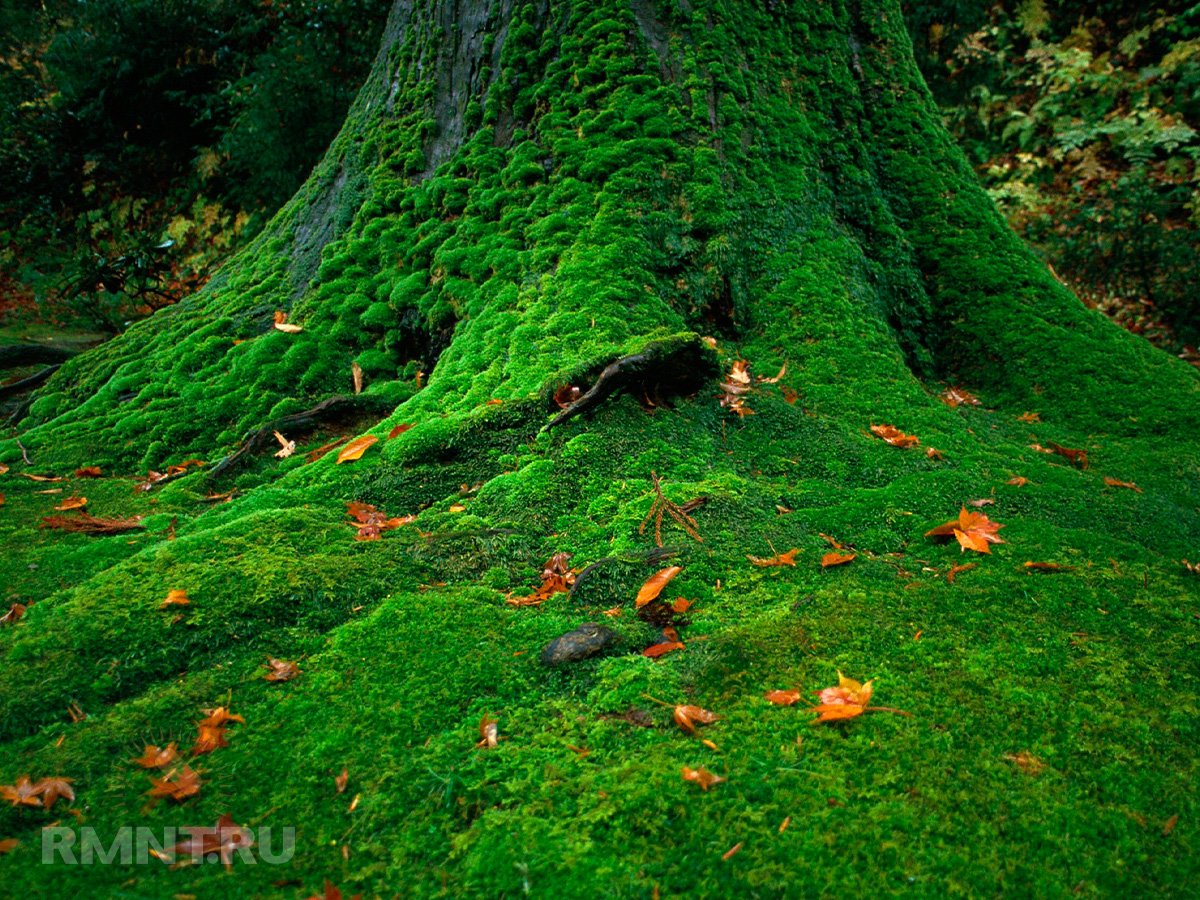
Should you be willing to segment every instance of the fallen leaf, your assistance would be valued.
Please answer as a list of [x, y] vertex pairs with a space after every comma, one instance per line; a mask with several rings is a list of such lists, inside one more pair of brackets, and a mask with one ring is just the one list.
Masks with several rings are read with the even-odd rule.
[[224, 814], [219, 819], [215, 827], [184, 827], [182, 830], [188, 833], [189, 837], [175, 844], [169, 852], [169, 861], [178, 861], [181, 856], [187, 856], [190, 862], [196, 864], [202, 863], [208, 856], [215, 855], [219, 857], [227, 870], [231, 870], [234, 855], [242, 849], [252, 846], [253, 842], [250, 832], [237, 826], [230, 815]]
[[1017, 420], [1025, 423], [1032, 424], [1040, 423], [1042, 420], [1040, 414], [1036, 412], [1026, 412], [1018, 416], [1017, 415]]
[[392, 428], [388, 435], [389, 440], [394, 438], [404, 433], [414, 427], [415, 427], [415, 423], [401, 423]]
[[277, 310], [274, 315], [274, 328], [279, 331], [292, 334], [302, 332], [303, 328], [300, 326], [287, 323], [288, 314], [284, 312]]
[[43, 808], [47, 810], [51, 809], [60, 797], [72, 802], [76, 798], [71, 779], [59, 777], [41, 778], [33, 788], [41, 795]]
[[760, 558], [748, 555], [747, 558], [755, 567], [783, 567], [785, 566], [796, 567], [795, 555], [799, 552], [799, 548], [794, 548], [784, 553], [778, 553], [774, 556], [769, 558]]
[[466, 507], [464, 504], [458, 503], [454, 503], [448, 508], [448, 512], [457, 513], [465, 511]]
[[[343, 900], [342, 891], [326, 879], [324, 882], [323, 893], [319, 895], [312, 895], [306, 900]], [[349, 900], [361, 900], [361, 894], [355, 894]]]
[[275, 458], [284, 459], [290, 457], [296, 450], [296, 442], [288, 439], [278, 431], [273, 431], [274, 436], [282, 448], [274, 454]]
[[781, 823], [778, 829], [778, 833], [782, 833], [786, 830], [790, 823], [791, 817], [787, 815]]
[[495, 748], [498, 744], [498, 721], [486, 713], [480, 720], [479, 727], [480, 739], [475, 746], [480, 749], [490, 749]]
[[541, 574], [542, 582], [538, 589], [531, 594], [519, 597], [509, 596], [506, 600], [507, 605], [520, 606], [534, 606], [539, 605], [559, 593], [568, 593], [575, 581], [577, 573], [569, 567], [570, 553], [561, 552], [552, 555], [544, 566]]
[[14, 806], [41, 807], [42, 801], [39, 791], [28, 775], [19, 778], [14, 785], [0, 785], [0, 799], [7, 800]]
[[725, 380], [721, 385], [722, 393], [719, 398], [719, 404], [742, 417], [753, 415], [754, 411], [745, 405], [745, 396], [753, 390], [747, 361], [739, 359], [733, 362]]
[[664, 641], [652, 645], [642, 651], [642, 655], [652, 659], [660, 657], [668, 653], [684, 649], [685, 645], [681, 642], [677, 641]]
[[775, 377], [757, 376], [755, 380], [760, 383], [767, 384], [774, 384], [779, 382], [787, 372], [787, 364], [785, 362]]
[[1179, 814], [1172, 814], [1166, 821], [1162, 829], [1161, 834], [1164, 837], [1169, 836], [1175, 828], [1179, 819]]
[[558, 407], [565, 410], [579, 400], [583, 396], [583, 391], [577, 386], [571, 384], [567, 384], [558, 388], [553, 395], [553, 400]]
[[793, 405], [798, 401], [799, 395], [797, 391], [787, 386], [781, 386], [781, 391], [785, 400], [789, 404]]
[[1181, 560], [1186, 572], [1187, 571], [1194, 575], [1200, 575], [1200, 562], [1195, 563], [1191, 563], [1186, 559]]
[[27, 609], [27, 605], [17, 602], [13, 602], [7, 612], [0, 616], [0, 626], [13, 625], [23, 616]]
[[237, 489], [232, 489], [226, 492], [210, 494], [206, 495], [201, 498], [201, 502], [216, 503], [226, 503], [231, 501]]
[[98, 466], [87, 466], [75, 470], [73, 474], [78, 478], [97, 478], [102, 476], [102, 469]]
[[338, 794], [344, 793], [348, 784], [349, 774], [348, 769], [344, 767], [341, 773], [335, 777], [335, 787]]
[[305, 456], [306, 463], [310, 464], [321, 458], [333, 449], [346, 443], [350, 439], [347, 437], [342, 437], [336, 439], [310, 451]]
[[283, 682], [291, 680], [298, 676], [301, 672], [297, 662], [269, 657], [263, 667], [268, 669], [263, 679], [272, 682]]
[[789, 706], [793, 705], [799, 701], [801, 697], [801, 690], [773, 690], [763, 696], [774, 705]]
[[685, 781], [696, 783], [706, 792], [710, 786], [726, 781], [725, 778], [714, 774], [703, 767], [695, 768], [685, 767], [682, 767], [682, 776]]
[[868, 681], [864, 684], [852, 679], [847, 678], [838, 670], [838, 686], [826, 688], [818, 692], [818, 697], [822, 704], [833, 705], [840, 704], [866, 706], [869, 702], [873, 692], [873, 681]]
[[131, 761], [144, 768], [164, 768], [178, 760], [177, 743], [171, 742], [164, 749], [154, 745], [146, 745], [142, 756]]
[[995, 500], [992, 498], [982, 498], [978, 499], [970, 500], [965, 504], [975, 508], [981, 508], [995, 504]]
[[847, 564], [853, 561], [856, 557], [856, 553], [843, 554], [835, 551], [830, 551], [823, 555], [821, 561], [822, 568], [827, 568]]
[[1126, 481], [1122, 481], [1105, 475], [1103, 480], [1106, 485], [1114, 487], [1118, 487], [1130, 489], [1138, 493], [1143, 493], [1143, 490], [1135, 483]]
[[339, 452], [336, 461], [337, 464], [357, 460], [362, 457], [367, 450], [379, 440], [375, 435], [365, 435], [351, 441]]
[[685, 613], [693, 605], [694, 601], [688, 600], [681, 597], [673, 601], [671, 605], [672, 611], [678, 614]]
[[953, 584], [957, 574], [970, 570], [977, 567], [978, 563], [966, 563], [968, 564], [957, 565], [953, 565], [947, 574], [947, 581], [949, 584]]
[[970, 549], [990, 555], [990, 544], [1005, 543], [996, 533], [1004, 525], [989, 520], [985, 514], [969, 512], [964, 505], [957, 519], [943, 524], [925, 533], [925, 537], [944, 538], [953, 537], [957, 539], [963, 550]]
[[190, 599], [185, 590], [169, 590], [166, 599], [161, 603], [160, 608], [166, 608], [172, 606], [186, 606], [190, 605]]
[[412, 515], [401, 517], [391, 517], [372, 505], [353, 501], [347, 503], [347, 513], [356, 523], [357, 533], [354, 539], [362, 541], [380, 539], [384, 531], [391, 530], [412, 523], [416, 517]]
[[692, 705], [676, 705], [673, 709], [673, 719], [686, 733], [696, 734], [696, 724], [710, 724], [718, 720], [719, 716], [698, 706]]
[[244, 723], [244, 718], [239, 715], [231, 714], [226, 707], [220, 707], [210, 710], [206, 710], [207, 717], [197, 723], [198, 733], [197, 739], [190, 752], [192, 756], [209, 753], [229, 745], [226, 733], [228, 725], [234, 722]]
[[1087, 451], [1082, 449], [1069, 448], [1053, 442], [1048, 442], [1048, 446], [1049, 452], [1062, 456], [1081, 469], [1089, 469], [1089, 460]]
[[17, 475], [32, 481], [39, 482], [60, 482], [64, 480], [64, 477], [49, 476], [45, 476], [23, 472], [17, 473]]
[[351, 365], [352, 381], [355, 395], [361, 394], [363, 386], [363, 370], [359, 363], [355, 361]]
[[145, 526], [140, 524], [141, 516], [124, 519], [110, 519], [94, 517], [84, 511], [75, 516], [51, 516], [43, 518], [40, 528], [44, 528], [96, 535], [118, 534], [134, 530], [144, 530]]
[[1043, 562], [1027, 561], [1022, 566], [1028, 571], [1035, 571], [1049, 573], [1068, 571], [1073, 571], [1074, 567], [1062, 565], [1057, 563], [1049, 562]]
[[722, 855], [722, 860], [727, 861], [741, 850], [745, 842], [739, 842], [734, 845]]
[[926, 449], [926, 457], [932, 460], [942, 461], [945, 458], [943, 453], [939, 450], [931, 446]]
[[486, 405], [491, 406], [497, 406], [503, 404], [503, 400], [495, 398], [492, 398], [487, 401]]
[[980, 401], [972, 394], [967, 390], [954, 386], [948, 386], [941, 392], [940, 397], [945, 404], [953, 408], [963, 405], [977, 407], [981, 405]]
[[619, 617], [623, 613], [623, 608], [619, 606], [603, 610], [603, 615], [613, 618]]
[[0, 475], [6, 474], [9, 470], [8, 466], [0, 462]]
[[1027, 775], [1036, 776], [1040, 774], [1045, 768], [1045, 764], [1039, 759], [1026, 751], [1021, 751], [1016, 754], [1005, 754], [1004, 759], [1014, 763]]
[[682, 571], [682, 566], [671, 566], [659, 570], [644, 582], [637, 595], [635, 602], [636, 608], [640, 609], [657, 598], [668, 583]]
[[903, 448], [914, 446], [920, 443], [919, 439], [915, 436], [905, 434], [891, 425], [869, 425], [871, 432], [892, 446]]
[[18, 839], [12, 838], [0, 840], [0, 855], [9, 853], [21, 844]]
[[1006, 482], [1009, 485], [1021, 487], [1030, 483], [1028, 478], [1021, 476], [1015, 476]]

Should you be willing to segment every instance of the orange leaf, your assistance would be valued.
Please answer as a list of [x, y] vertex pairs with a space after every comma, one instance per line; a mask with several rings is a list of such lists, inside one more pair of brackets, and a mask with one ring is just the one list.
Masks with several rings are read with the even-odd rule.
[[842, 703], [835, 704], [822, 704], [812, 707], [811, 711], [818, 714], [818, 719], [814, 720], [813, 724], [830, 721], [837, 721], [857, 717], [864, 712], [865, 708], [856, 704]]
[[869, 702], [873, 692], [873, 682], [869, 681], [864, 684], [852, 679], [847, 678], [837, 671], [839, 682], [837, 686], [824, 689], [817, 693], [822, 705], [830, 705], [847, 704], [865, 707]]
[[932, 460], [942, 461], [945, 458], [943, 453], [939, 450], [931, 446], [926, 449], [926, 457]]
[[498, 721], [486, 713], [479, 722], [479, 730], [481, 738], [476, 747], [482, 749], [488, 749], [495, 748], [498, 744]]
[[377, 442], [378, 438], [373, 435], [365, 435], [348, 443], [338, 454], [336, 462], [339, 464], [350, 461], [355, 461], [362, 457], [366, 450]]
[[69, 801], [74, 801], [76, 796], [74, 790], [71, 786], [71, 779], [59, 777], [41, 778], [34, 788], [42, 798], [42, 807], [47, 810], [52, 808], [60, 797], [64, 798]]
[[1143, 492], [1139, 486], [1132, 482], [1123, 481], [1107, 476], [1103, 479], [1105, 484], [1109, 486], [1127, 488], [1139, 493]]
[[696, 783], [706, 792], [710, 786], [726, 781], [726, 779], [710, 772], [706, 769], [702, 767], [693, 769], [686, 766], [682, 768], [682, 776], [685, 781]]
[[892, 446], [903, 448], [911, 447], [920, 443], [919, 439], [915, 436], [906, 434], [891, 425], [870, 425], [870, 431]]
[[274, 314], [274, 328], [279, 331], [287, 333], [298, 333], [303, 331], [303, 327], [287, 323], [288, 314], [285, 312], [277, 310]]
[[682, 571], [682, 566], [671, 566], [660, 570], [646, 580], [637, 595], [635, 603], [639, 609], [656, 599], [668, 583]]
[[48, 476], [39, 475], [23, 472], [19, 472], [17, 475], [36, 482], [60, 482], [64, 480], [62, 477]]
[[263, 667], [268, 669], [267, 673], [263, 676], [265, 680], [272, 682], [282, 682], [291, 680], [301, 673], [297, 662], [269, 657]]
[[677, 641], [665, 641], [650, 646], [642, 651], [643, 655], [649, 658], [657, 658], [674, 651], [684, 649], [684, 644]]
[[760, 558], [752, 556], [747, 556], [747, 558], [755, 567], [771, 567], [796, 566], [795, 557], [800, 548], [794, 548], [784, 553], [780, 553], [770, 558]]
[[151, 778], [152, 788], [146, 793], [153, 798], [167, 798], [178, 803], [199, 793], [202, 782], [197, 771], [184, 764], [182, 771], [178, 773], [173, 771], [163, 778]]
[[190, 605], [190, 599], [185, 590], [169, 590], [166, 598], [159, 607], [166, 608], [173, 605], [184, 606]]
[[0, 840], [0, 855], [6, 854], [10, 852], [20, 845], [20, 842], [14, 838], [10, 838], [6, 839]]
[[10, 606], [9, 610], [0, 617], [0, 625], [15, 625], [18, 620], [23, 616], [27, 609], [27, 605], [16, 602], [13, 602]]
[[88, 466], [75, 470], [74, 476], [78, 478], [94, 478], [101, 477], [102, 473], [100, 466]]
[[739, 842], [734, 845], [722, 855], [722, 860], [727, 861], [742, 849], [744, 842]]
[[1073, 571], [1074, 567], [1059, 564], [1051, 562], [1043, 562], [1027, 561], [1022, 566], [1028, 571], [1035, 571], [1047, 573], [1051, 573], [1067, 571]]
[[1018, 421], [1021, 421], [1030, 424], [1040, 423], [1042, 420], [1040, 414], [1036, 412], [1026, 412], [1021, 415], [1017, 416]]
[[960, 573], [977, 567], [978, 563], [969, 563], [961, 565], [953, 565], [947, 574], [947, 582], [952, 585], [956, 576]]
[[980, 401], [972, 394], [964, 389], [953, 386], [949, 386], [942, 391], [940, 396], [943, 402], [952, 408], [955, 408], [960, 405], [967, 405], [976, 407], [981, 405]]
[[19, 778], [14, 785], [0, 785], [0, 799], [7, 800], [14, 806], [42, 807], [42, 801], [37, 786], [33, 784], [28, 775]]
[[675, 600], [671, 605], [672, 611], [678, 614], [684, 613], [692, 606], [694, 601], [688, 600], [681, 597]]
[[341, 773], [335, 777], [335, 787], [338, 794], [344, 793], [348, 784], [349, 775], [348, 770], [345, 766]]
[[827, 568], [847, 564], [853, 561], [856, 557], [856, 553], [842, 554], [835, 551], [831, 551], [823, 555], [821, 562], [822, 568]]
[[958, 519], [947, 522], [925, 533], [925, 537], [932, 537], [938, 539], [956, 538], [964, 550], [969, 549], [990, 554], [990, 543], [1006, 543], [996, 535], [998, 530], [1004, 526], [988, 519], [985, 514], [969, 512], [964, 505], [960, 511]]
[[415, 423], [402, 423], [397, 425], [389, 432], [388, 437], [389, 440], [394, 438], [404, 433], [414, 427]]
[[171, 742], [164, 749], [154, 745], [146, 745], [142, 756], [133, 760], [134, 763], [144, 768], [163, 768], [178, 760], [177, 746], [176, 742]]
[[710, 724], [718, 720], [719, 716], [709, 711], [694, 705], [676, 705], [673, 711], [673, 719], [684, 731], [692, 734], [696, 733], [696, 724]]
[[798, 702], [802, 693], [798, 690], [783, 691], [785, 690], [774, 690], [764, 695], [767, 700], [774, 704], [784, 706], [791, 706]]
[[1019, 487], [1024, 486], [1030, 483], [1028, 479], [1022, 476], [1015, 476], [1009, 479], [1006, 483], [1010, 485]]

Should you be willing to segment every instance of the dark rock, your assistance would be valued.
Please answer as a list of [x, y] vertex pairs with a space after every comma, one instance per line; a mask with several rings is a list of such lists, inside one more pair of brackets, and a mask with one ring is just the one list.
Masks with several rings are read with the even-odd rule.
[[546, 645], [539, 658], [544, 665], [555, 666], [577, 661], [599, 654], [607, 648], [616, 640], [617, 636], [613, 630], [595, 623], [585, 623], [579, 627], [553, 640]]

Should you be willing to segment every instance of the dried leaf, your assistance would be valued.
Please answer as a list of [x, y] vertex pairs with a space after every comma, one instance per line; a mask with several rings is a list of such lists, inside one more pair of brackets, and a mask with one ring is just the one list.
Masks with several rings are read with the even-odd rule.
[[49, 476], [45, 476], [23, 472], [17, 473], [17, 475], [32, 481], [39, 482], [60, 482], [64, 480], [64, 477]]
[[1005, 543], [996, 533], [1004, 525], [989, 520], [985, 514], [969, 512], [964, 505], [957, 520], [952, 520], [926, 532], [925, 536], [939, 539], [953, 537], [958, 540], [963, 550], [969, 549], [990, 555], [990, 544]]
[[344, 793], [347, 787], [349, 776], [348, 770], [345, 766], [341, 773], [334, 778], [336, 791], [339, 794]]
[[838, 670], [838, 686], [826, 688], [818, 692], [818, 697], [822, 704], [829, 705], [845, 704], [866, 707], [870, 700], [873, 693], [873, 681], [862, 683], [846, 677]]
[[479, 727], [480, 739], [475, 746], [479, 749], [490, 749], [495, 748], [498, 744], [498, 720], [493, 718], [486, 713], [480, 720]]
[[579, 400], [583, 396], [583, 391], [577, 386], [571, 384], [567, 384], [558, 388], [553, 395], [553, 400], [558, 407], [565, 410]]
[[953, 584], [957, 574], [970, 570], [977, 567], [978, 563], [966, 563], [968, 564], [954, 565], [953, 564], [946, 577], [949, 584]]
[[719, 716], [698, 706], [692, 705], [676, 705], [673, 709], [673, 719], [686, 733], [696, 734], [696, 724], [710, 724], [719, 720]]
[[694, 601], [688, 600], [681, 597], [673, 601], [671, 605], [672, 611], [678, 614], [685, 613], [693, 605]]
[[166, 608], [172, 606], [189, 606], [191, 601], [185, 590], [169, 590], [166, 598], [159, 607]]
[[133, 760], [134, 763], [144, 768], [164, 768], [178, 760], [177, 743], [171, 742], [164, 749], [154, 745], [146, 745], [142, 756]]
[[1165, 822], [1162, 829], [1161, 834], [1164, 837], [1169, 836], [1175, 828], [1179, 819], [1179, 814], [1172, 814]]
[[415, 427], [415, 423], [401, 423], [392, 428], [388, 435], [388, 440], [393, 439], [398, 436]]
[[647, 579], [637, 594], [635, 604], [636, 608], [640, 609], [657, 598], [668, 583], [682, 571], [682, 566], [671, 566], [660, 570]]
[[678, 641], [664, 641], [652, 645], [642, 651], [642, 655], [651, 658], [658, 658], [668, 653], [684, 649], [684, 644]]
[[981, 508], [995, 504], [995, 500], [992, 498], [981, 498], [967, 501], [966, 505], [976, 508]]
[[226, 492], [210, 494], [206, 495], [201, 498], [201, 502], [212, 503], [224, 503], [231, 502], [237, 489], [232, 489]]
[[43, 518], [41, 527], [51, 529], [96, 535], [116, 534], [136, 530], [144, 530], [144, 526], [140, 524], [141, 516], [124, 519], [110, 519], [94, 517], [84, 511], [75, 516], [51, 516]]
[[97, 478], [102, 476], [102, 469], [98, 466], [87, 466], [75, 470], [73, 474], [78, 478]]
[[739, 842], [734, 845], [722, 855], [722, 860], [727, 861], [740, 851], [745, 843], [743, 842]]
[[6, 839], [0, 840], [0, 856], [9, 853], [20, 845], [20, 841], [14, 838], [10, 838]]
[[27, 609], [27, 606], [18, 602], [13, 602], [7, 612], [0, 616], [0, 626], [13, 625], [23, 616]]
[[308, 452], [305, 456], [306, 463], [311, 464], [322, 457], [333, 449], [346, 443], [350, 439], [347, 437], [341, 437], [325, 444]]
[[1027, 775], [1036, 776], [1040, 774], [1045, 768], [1045, 764], [1039, 759], [1026, 751], [1021, 751], [1016, 754], [1005, 754], [1004, 759], [1014, 763]]
[[1049, 562], [1026, 561], [1022, 566], [1028, 571], [1035, 571], [1045, 573], [1051, 573], [1067, 571], [1073, 571], [1074, 567], [1062, 565], [1057, 563]]
[[719, 404], [735, 413], [741, 418], [755, 413], [745, 405], [745, 395], [752, 391], [751, 380], [748, 368], [748, 363], [744, 360], [738, 359], [733, 362], [730, 370], [721, 386], [722, 392], [719, 398]]
[[1025, 423], [1032, 424], [1040, 423], [1042, 420], [1040, 414], [1036, 412], [1026, 412], [1018, 416], [1017, 415], [1017, 420]]
[[355, 395], [361, 394], [363, 386], [363, 379], [364, 373], [362, 368], [359, 363], [355, 361], [351, 365], [352, 381]]
[[926, 449], [926, 457], [932, 460], [941, 461], [945, 460], [944, 454], [939, 450], [931, 446]]
[[76, 798], [71, 779], [57, 777], [41, 778], [34, 787], [42, 799], [43, 809], [50, 810], [60, 797], [72, 802]]
[[1082, 469], [1089, 469], [1089, 460], [1087, 451], [1082, 449], [1068, 448], [1053, 442], [1048, 442], [1048, 450], [1067, 459], [1073, 464]]
[[273, 431], [274, 436], [282, 448], [274, 454], [275, 458], [284, 459], [290, 457], [295, 452], [296, 446], [295, 441], [290, 440], [277, 431]]
[[896, 447], [905, 448], [917, 445], [921, 442], [916, 436], [905, 434], [891, 425], [870, 425], [870, 431], [889, 444]]
[[208, 856], [217, 855], [227, 870], [231, 870], [234, 856], [242, 849], [252, 846], [253, 842], [250, 832], [237, 826], [230, 815], [224, 814], [219, 819], [215, 827], [187, 827], [183, 828], [190, 836], [183, 841], [176, 843], [164, 860], [175, 861], [182, 857], [187, 857], [190, 862], [197, 864], [202, 863]]
[[514, 606], [534, 606], [539, 605], [559, 593], [568, 593], [575, 582], [577, 573], [569, 567], [570, 553], [560, 552], [552, 555], [544, 566], [541, 574], [542, 582], [538, 589], [529, 595], [520, 597], [507, 597], [506, 604]]
[[1029, 484], [1029, 479], [1022, 476], [1015, 476], [1006, 482], [1009, 485], [1020, 487]]
[[763, 696], [774, 705], [789, 706], [793, 705], [799, 701], [801, 697], [801, 690], [773, 690]]
[[685, 781], [696, 783], [706, 792], [710, 786], [726, 781], [725, 778], [714, 774], [703, 767], [695, 768], [685, 767], [682, 768], [682, 776]]
[[755, 567], [783, 567], [785, 566], [796, 567], [795, 555], [799, 552], [799, 548], [794, 548], [784, 553], [779, 553], [772, 557], [768, 558], [760, 558], [748, 555], [747, 558]]
[[755, 380], [759, 383], [768, 384], [774, 384], [779, 382], [787, 372], [787, 364], [785, 362], [775, 377], [757, 376]]
[[268, 669], [263, 679], [272, 682], [283, 682], [291, 680], [301, 674], [297, 662], [269, 657], [263, 667]]
[[336, 460], [337, 464], [358, 460], [365, 452], [368, 449], [378, 441], [377, 437], [373, 435], [364, 435], [348, 443], [339, 453]]
[[297, 325], [287, 323], [287, 313], [277, 310], [274, 315], [274, 328], [279, 331], [291, 334], [302, 332], [303, 328]]
[[13, 806], [36, 807], [42, 807], [42, 800], [36, 785], [31, 780], [27, 774], [19, 778], [14, 785], [0, 785], [0, 799], [9, 801]]
[[353, 501], [347, 503], [347, 514], [356, 521], [357, 532], [355, 539], [360, 541], [377, 540], [381, 538], [382, 532], [404, 526], [413, 522], [416, 517], [412, 515], [401, 517], [391, 517], [372, 505]]
[[980, 401], [972, 394], [964, 389], [953, 386], [949, 386], [942, 391], [940, 396], [943, 402], [951, 408], [955, 408], [961, 405], [966, 405], [976, 407], [981, 405]]
[[822, 569], [847, 564], [853, 561], [856, 557], [856, 553], [841, 554], [835, 551], [826, 552], [822, 557], [821, 562]]
[[1105, 475], [1103, 480], [1106, 485], [1114, 487], [1118, 487], [1130, 489], [1138, 493], [1143, 493], [1143, 490], [1135, 483], [1126, 481], [1122, 481]]

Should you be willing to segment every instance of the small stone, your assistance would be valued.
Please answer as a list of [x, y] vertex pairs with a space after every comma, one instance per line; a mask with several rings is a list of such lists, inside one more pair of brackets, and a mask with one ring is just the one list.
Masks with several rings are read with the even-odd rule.
[[579, 627], [549, 642], [542, 651], [540, 659], [543, 664], [549, 666], [556, 666], [585, 659], [600, 653], [610, 646], [616, 639], [617, 635], [613, 630], [595, 623], [585, 623]]

